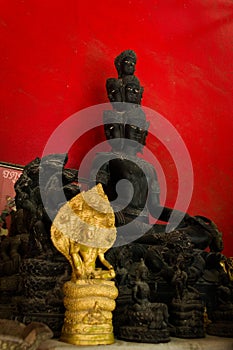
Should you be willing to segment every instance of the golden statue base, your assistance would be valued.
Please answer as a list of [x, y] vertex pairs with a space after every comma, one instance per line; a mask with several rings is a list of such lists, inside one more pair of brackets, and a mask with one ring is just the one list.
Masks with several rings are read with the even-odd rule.
[[62, 337], [60, 340], [66, 343], [83, 346], [92, 345], [109, 345], [114, 343], [114, 338], [113, 334], [98, 334], [94, 335], [94, 334], [87, 335], [83, 334], [78, 335], [68, 334], [64, 334], [66, 335], [62, 335]]
[[95, 278], [97, 279], [82, 279], [74, 281], [69, 281], [64, 284], [64, 305], [66, 309], [64, 322], [62, 330], [61, 341], [76, 345], [105, 345], [114, 343], [114, 339], [112, 321], [112, 312], [115, 308], [115, 300], [118, 294], [118, 291], [113, 281]]

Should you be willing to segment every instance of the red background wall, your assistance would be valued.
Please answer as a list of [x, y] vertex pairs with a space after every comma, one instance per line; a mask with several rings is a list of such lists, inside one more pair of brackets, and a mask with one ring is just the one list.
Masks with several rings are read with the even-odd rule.
[[[0, 111], [1, 117], [0, 160], [25, 165], [37, 156], [41, 156], [48, 138], [61, 122], [77, 111], [95, 104], [108, 102], [105, 90], [105, 79], [111, 76], [116, 76], [113, 60], [121, 51], [129, 48], [136, 51], [138, 58], [136, 73], [144, 87], [143, 105], [158, 111], [174, 125], [186, 144], [192, 160], [194, 173], [194, 189], [192, 199], [188, 210], [190, 214], [204, 215], [212, 219], [223, 233], [225, 245], [224, 254], [233, 256], [232, 209], [232, 141], [233, 125], [232, 121], [233, 33], [233, 2], [229, 0], [184, 1], [178, 0], [117, 0], [95, 1], [57, 0], [43, 1], [19, 0], [12, 1], [0, 0], [0, 45], [1, 53], [0, 62], [1, 78]], [[177, 191], [177, 176], [175, 166], [166, 150], [154, 137], [150, 136], [147, 145], [157, 156], [167, 177], [168, 189], [166, 201], [168, 205], [174, 204]], [[69, 166], [78, 168], [82, 158], [90, 147], [103, 140], [102, 132], [93, 132], [84, 136], [69, 150]]]

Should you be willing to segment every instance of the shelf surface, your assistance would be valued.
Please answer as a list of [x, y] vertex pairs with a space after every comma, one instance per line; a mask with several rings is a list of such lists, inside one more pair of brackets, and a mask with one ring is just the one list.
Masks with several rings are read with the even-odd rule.
[[72, 345], [55, 340], [48, 340], [39, 346], [38, 350], [69, 350], [76, 349], [81, 347], [85, 349], [97, 349], [99, 350], [105, 347], [110, 350], [124, 350], [122, 349], [130, 350], [134, 350], [135, 348], [149, 350], [149, 349], [158, 350], [210, 350], [233, 350], [233, 338], [225, 338], [213, 336], [206, 336], [205, 338], [197, 339], [189, 339], [171, 338], [171, 341], [167, 343], [154, 344], [129, 342], [122, 341], [116, 339], [114, 344], [109, 345], [85, 346], [80, 346]]

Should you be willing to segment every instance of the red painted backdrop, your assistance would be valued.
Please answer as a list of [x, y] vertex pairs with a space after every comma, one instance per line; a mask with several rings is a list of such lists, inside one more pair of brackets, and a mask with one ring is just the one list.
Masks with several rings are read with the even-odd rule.
[[[229, 0], [204, 1], [160, 0], [105, 0], [96, 1], [56, 0], [45, 1], [19, 0], [12, 1], [0, 0], [0, 43], [1, 55], [0, 59], [1, 81], [0, 109], [1, 117], [0, 160], [24, 165], [36, 157], [42, 155], [46, 142], [55, 129], [72, 114], [87, 107], [108, 101], [105, 90], [105, 79], [111, 76], [116, 76], [113, 60], [121, 51], [129, 48], [136, 51], [138, 58], [136, 74], [144, 87], [143, 105], [156, 110], [174, 125], [184, 141], [191, 156], [194, 174], [194, 188], [191, 202], [188, 210], [190, 214], [204, 215], [212, 219], [223, 233], [225, 244], [225, 255], [233, 255], [232, 241], [233, 237], [232, 202], [232, 143], [233, 125], [232, 121], [233, 33], [233, 2]], [[166, 202], [169, 206], [175, 203], [177, 192], [177, 174], [175, 165], [166, 149], [155, 137], [150, 135], [147, 144], [159, 160], [167, 179], [168, 192]], [[102, 129], [84, 135], [70, 148], [69, 155], [69, 166], [78, 168], [85, 153], [103, 139]]]

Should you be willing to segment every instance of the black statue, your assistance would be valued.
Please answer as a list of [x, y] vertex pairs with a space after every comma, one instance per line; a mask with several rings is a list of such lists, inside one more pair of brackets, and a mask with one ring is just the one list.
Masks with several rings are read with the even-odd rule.
[[124, 313], [125, 313], [124, 318], [121, 318], [121, 323], [119, 329], [118, 337], [125, 340], [143, 342], [157, 343], [170, 341], [170, 338], [168, 328], [168, 312], [167, 305], [150, 301], [151, 297], [151, 293], [150, 288], [147, 282], [148, 280], [148, 270], [142, 258], [139, 263], [134, 263], [130, 270], [134, 272], [131, 280], [132, 288], [132, 304], [125, 308]]
[[[132, 222], [136, 219], [135, 224], [132, 224], [127, 235], [127, 242], [135, 240], [150, 229], [149, 222], [149, 214], [156, 218], [168, 223], [173, 209], [160, 206], [160, 202], [159, 198], [160, 192], [157, 175], [153, 166], [147, 162], [138, 157], [137, 153], [142, 152], [143, 147], [146, 143], [149, 124], [146, 120], [146, 116], [140, 105], [143, 91], [138, 78], [134, 75], [137, 58], [135, 52], [131, 50], [124, 50], [115, 60], [115, 64], [118, 74], [118, 78], [111, 78], [107, 79], [106, 84], [107, 92], [109, 99], [113, 106], [113, 110], [105, 111], [103, 115], [105, 134], [112, 148], [111, 152], [97, 154], [92, 166], [91, 175], [90, 173], [91, 186], [101, 182], [105, 192], [111, 202], [116, 201], [113, 205], [116, 213], [116, 224], [118, 227]], [[183, 222], [191, 217], [187, 214], [176, 211], [176, 216], [173, 211], [174, 224], [178, 221], [180, 217], [184, 216]], [[129, 180], [122, 183], [120, 201], [116, 200], [118, 196], [117, 189], [117, 184], [122, 180]], [[118, 239], [124, 240], [119, 230], [118, 235]], [[129, 186], [129, 181], [133, 186]]]
[[[221, 266], [219, 258], [223, 249], [223, 243], [222, 234], [211, 220], [202, 216], [194, 216], [160, 205], [160, 190], [156, 172], [151, 164], [140, 158], [137, 154], [142, 151], [147, 139], [149, 125], [141, 104], [143, 89], [138, 78], [134, 75], [137, 58], [135, 53], [131, 50], [126, 50], [116, 57], [115, 61], [118, 77], [107, 79], [106, 84], [107, 93], [113, 109], [103, 113], [104, 128], [106, 137], [111, 147], [111, 151], [106, 153], [98, 153], [93, 162], [90, 177], [91, 186], [101, 183], [114, 209], [117, 229], [117, 245], [107, 253], [109, 259], [116, 269], [116, 280], [119, 290], [119, 296], [117, 300], [117, 306], [114, 317], [116, 335], [121, 337], [127, 323], [125, 310], [130, 306], [131, 311], [154, 302], [156, 298], [168, 306], [170, 334], [185, 338], [196, 338], [205, 336], [204, 312], [207, 308], [208, 316], [215, 310], [216, 304], [214, 297], [217, 285], [222, 288], [223, 283], [216, 277]], [[147, 297], [135, 303], [135, 295], [132, 291], [146, 284], [141, 281], [134, 284], [132, 280], [132, 267], [135, 263], [139, 263], [142, 258], [149, 270], [148, 285], [150, 290], [151, 300], [147, 302]], [[149, 225], [149, 215], [165, 223]], [[166, 223], [172, 224], [176, 229], [169, 233], [165, 233]], [[142, 341], [143, 335], [138, 336], [133, 332], [136, 341]], [[211, 292], [209, 292], [209, 283], [213, 283]], [[159, 287], [155, 292], [155, 281]], [[144, 288], [143, 292], [148, 293], [148, 289]], [[150, 342], [156, 342], [155, 338]]]
[[26, 165], [22, 174], [15, 184], [15, 189], [16, 195], [15, 199], [17, 211], [21, 210], [25, 219], [27, 232], [29, 233], [31, 246], [28, 255], [34, 256], [36, 255], [45, 254], [46, 256], [55, 254], [57, 252], [52, 243], [49, 235], [51, 223], [61, 205], [68, 199], [80, 192], [79, 187], [73, 182], [77, 181], [78, 174], [77, 170], [63, 168], [68, 159], [67, 155], [61, 154], [54, 154], [43, 157], [42, 160], [38, 157]]
[[[108, 95], [113, 106], [113, 110], [105, 111], [103, 115], [105, 134], [112, 148], [111, 152], [97, 154], [92, 166], [90, 178], [91, 182], [91, 186], [96, 183], [101, 183], [110, 201], [115, 201], [118, 195], [116, 187], [118, 182], [124, 179], [129, 181], [133, 186], [133, 190], [126, 182], [121, 191], [122, 195], [120, 201], [115, 203], [114, 207], [116, 214], [116, 221], [117, 227], [131, 222], [136, 218], [137, 222], [128, 233], [127, 241], [129, 239], [129, 235], [133, 235], [130, 239], [132, 241], [139, 237], [141, 233], [149, 231], [149, 213], [156, 218], [168, 222], [172, 211], [170, 208], [161, 208], [159, 201], [159, 186], [156, 173], [152, 165], [138, 157], [136, 153], [141, 152], [146, 142], [147, 132], [149, 124], [146, 120], [145, 114], [143, 110], [140, 106], [143, 88], [140, 86], [140, 82], [133, 74], [133, 70], [127, 76], [125, 69], [124, 73], [119, 73], [120, 79], [112, 78], [108, 79], [106, 83]], [[128, 51], [124, 54], [120, 55], [117, 61], [117, 68], [121, 67], [120, 62], [128, 55]], [[182, 213], [177, 212], [177, 219]], [[123, 239], [118, 232], [118, 239]], [[124, 209], [118, 211], [117, 206]], [[137, 56], [132, 55], [132, 59]], [[150, 189], [148, 192], [148, 185]]]
[[42, 158], [38, 157], [25, 166], [22, 174], [15, 184], [16, 198], [15, 196], [16, 210], [12, 219], [9, 236], [1, 240], [0, 253], [1, 259], [0, 268], [0, 288], [1, 292], [0, 303], [0, 318], [16, 318], [27, 323], [34, 321], [39, 322], [44, 321], [51, 326], [55, 336], [59, 336], [63, 322], [64, 312], [62, 287], [65, 281], [69, 279], [71, 273], [69, 264], [63, 256], [55, 249], [50, 237], [50, 229], [53, 218], [62, 204], [80, 192], [78, 184], [78, 170], [65, 168], [68, 158], [67, 154], [52, 154]]
[[200, 293], [193, 287], [188, 282], [188, 272], [186, 266], [187, 262], [186, 255], [182, 253], [180, 253], [177, 258], [176, 263], [174, 267], [174, 273], [170, 284], [174, 287], [175, 293], [169, 308], [170, 316], [169, 320], [171, 325], [170, 334], [177, 337], [186, 338], [200, 338], [205, 336], [204, 325], [204, 303], [201, 299]]

